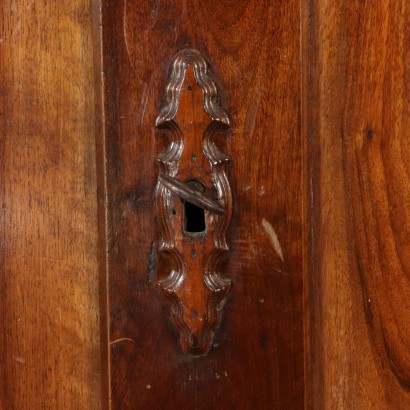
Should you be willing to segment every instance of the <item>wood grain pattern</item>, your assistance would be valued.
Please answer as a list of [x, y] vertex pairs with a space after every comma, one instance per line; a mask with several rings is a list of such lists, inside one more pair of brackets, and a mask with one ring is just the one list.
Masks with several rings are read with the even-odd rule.
[[314, 386], [315, 408], [361, 409], [410, 409], [410, 284], [409, 280], [410, 258], [409, 240], [410, 236], [410, 148], [409, 139], [410, 107], [410, 29], [408, 24], [410, 13], [410, 1], [330, 1], [312, 0], [310, 9], [311, 45], [310, 65], [311, 69], [309, 122], [313, 152], [312, 156], [314, 205], [313, 219], [314, 239], [314, 289], [315, 317], [313, 330], [314, 340]]
[[[410, 0], [291, 1], [226, 0], [160, 1], [94, 0], [94, 44], [88, 0], [55, 1], [7, 0], [0, 3], [0, 293], [0, 410], [177, 408], [212, 409], [410, 409], [410, 223], [410, 98]], [[216, 340], [206, 356], [195, 358], [183, 354], [177, 342], [177, 333], [169, 323], [169, 311], [155, 290], [155, 256], [150, 251], [156, 236], [153, 205], [157, 171], [155, 160], [162, 148], [155, 130], [155, 118], [161, 109], [171, 61], [177, 50], [196, 47], [210, 61], [223, 104], [232, 117], [233, 133], [223, 148], [232, 158], [233, 216], [228, 239], [231, 249], [219, 266], [234, 283]], [[98, 295], [102, 320], [99, 328]], [[100, 334], [104, 349], [100, 357]]]
[[[155, 408], [172, 409], [177, 408], [294, 409], [303, 407], [304, 396], [303, 263], [303, 219], [306, 190], [303, 178], [303, 161], [306, 157], [300, 131], [300, 14], [298, 1], [198, 1], [136, 2], [115, 0], [103, 3], [103, 32], [108, 213], [108, 295], [110, 338], [111, 405], [113, 409]], [[232, 245], [229, 255], [220, 266], [234, 282], [233, 291], [226, 306], [217, 342], [206, 357], [192, 358], [182, 353], [176, 340], [175, 332], [166, 319], [168, 314], [150, 281], [154, 280], [149, 257], [152, 242], [155, 237], [153, 218], [153, 191], [156, 181], [155, 157], [161, 150], [157, 143], [154, 124], [162, 102], [162, 91], [167, 83], [169, 62], [175, 53], [184, 48], [195, 48], [208, 58], [221, 85], [223, 105], [232, 116], [235, 131], [229, 144], [232, 160], [234, 210], [228, 242]], [[273, 247], [272, 240], [275, 236], [280, 246]]]
[[94, 129], [94, 101], [91, 24], [88, 0], [34, 1], [30, 0], [6, 1], [0, 3], [0, 191], [1, 269], [0, 282], [1, 296], [0, 313], [2, 329], [0, 339], [0, 408], [5, 410], [42, 409], [100, 409], [98, 297], [97, 242], [97, 219]]

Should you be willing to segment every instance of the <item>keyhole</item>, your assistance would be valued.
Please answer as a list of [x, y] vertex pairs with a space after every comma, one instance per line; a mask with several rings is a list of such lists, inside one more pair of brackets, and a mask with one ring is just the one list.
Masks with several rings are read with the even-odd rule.
[[185, 202], [184, 206], [185, 224], [185, 233], [199, 233], [205, 231], [205, 210], [189, 202]]
[[[206, 227], [205, 222], [205, 210], [188, 201], [184, 202], [184, 227], [185, 233], [190, 234], [200, 233], [205, 231]], [[203, 193], [205, 192], [205, 187], [200, 181], [196, 180], [192, 180], [187, 183], [193, 187], [197, 190]]]

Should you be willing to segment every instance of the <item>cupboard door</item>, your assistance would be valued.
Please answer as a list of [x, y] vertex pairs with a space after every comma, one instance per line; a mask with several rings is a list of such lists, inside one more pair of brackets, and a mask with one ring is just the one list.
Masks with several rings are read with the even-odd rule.
[[343, 2], [319, 0], [133, 1], [129, 0], [36, 2], [26, 0], [0, 3], [0, 190], [1, 208], [0, 279], [2, 331], [0, 335], [0, 409], [136, 409], [140, 408], [257, 409], [399, 409], [410, 408], [408, 243], [409, 195], [408, 93], [409, 5], [407, 0], [377, 2], [366, 0]]
[[[103, 2], [102, 13], [105, 131], [100, 161], [106, 168], [106, 185], [107, 215], [106, 237], [107, 247], [107, 287], [110, 396], [113, 409], [157, 408], [236, 409], [304, 408], [304, 329], [303, 325], [304, 235], [303, 217], [307, 203], [304, 164], [306, 152], [301, 132], [300, 16], [299, 1], [238, 1], [232, 2], [210, 1], [125, 2], [121, 1]], [[205, 170], [209, 165], [201, 148], [204, 131], [214, 116], [204, 104], [200, 83], [188, 67], [175, 120], [183, 132], [184, 144], [177, 172], [168, 172], [173, 178], [159, 195], [155, 190], [160, 171], [155, 159], [166, 146], [166, 137], [155, 127], [156, 120], [167, 103], [167, 90], [175, 54], [187, 49], [195, 49], [203, 57], [218, 92], [218, 101], [231, 120], [231, 132], [218, 139], [232, 160], [227, 168], [232, 195], [232, 216], [226, 238], [230, 250], [218, 259], [215, 269], [233, 283], [225, 304], [221, 321], [209, 346], [196, 350], [180, 342], [181, 327], [187, 325], [194, 334], [202, 319], [210, 323], [212, 313], [205, 295], [211, 287], [205, 284], [204, 243], [181, 227], [188, 186], [192, 149], [197, 149], [191, 175], [200, 180], [198, 164], [201, 160]], [[174, 262], [161, 254], [162, 240], [155, 202], [166, 194], [175, 206], [175, 215], [161, 214], [160, 218], [179, 218], [170, 235], [180, 244], [186, 274], [177, 292], [182, 304], [174, 303], [174, 309], [158, 291], [158, 283]], [[170, 310], [183, 309], [184, 325], [173, 326]], [[206, 235], [210, 234], [212, 221], [221, 220], [206, 209]], [[197, 263], [191, 263], [189, 246], [196, 247]], [[201, 307], [188, 318], [186, 311], [190, 305]], [[187, 97], [191, 83], [194, 97]], [[181, 200], [176, 193], [179, 179]], [[212, 182], [205, 182], [206, 188], [212, 189]]]

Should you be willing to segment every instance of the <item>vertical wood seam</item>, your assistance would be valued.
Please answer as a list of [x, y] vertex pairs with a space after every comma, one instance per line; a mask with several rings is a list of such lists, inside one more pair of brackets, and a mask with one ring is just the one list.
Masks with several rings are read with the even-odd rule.
[[95, 95], [96, 129], [95, 133], [96, 155], [98, 214], [98, 249], [99, 283], [100, 328], [101, 385], [101, 409], [106, 410], [111, 409], [110, 390], [110, 369], [109, 330], [108, 265], [108, 206], [107, 173], [106, 138], [105, 115], [104, 80], [102, 24], [102, 7], [101, 0], [91, 0], [92, 19], [93, 29], [93, 51], [95, 82]]

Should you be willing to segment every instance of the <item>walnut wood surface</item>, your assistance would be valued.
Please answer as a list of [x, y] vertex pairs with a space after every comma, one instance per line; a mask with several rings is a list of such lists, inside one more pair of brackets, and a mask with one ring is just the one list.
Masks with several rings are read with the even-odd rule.
[[1, 292], [0, 315], [0, 408], [5, 410], [44, 409], [100, 409], [100, 393], [99, 326], [98, 319], [97, 216], [94, 129], [94, 99], [91, 24], [88, 0], [34, 1], [26, 0], [0, 2], [0, 233], [0, 288]]
[[310, 140], [312, 144], [313, 216], [313, 302], [315, 309], [313, 333], [314, 341], [314, 409], [410, 409], [410, 247], [410, 141], [409, 137], [410, 121], [410, 1], [334, 1], [312, 0], [310, 9], [311, 47], [310, 61], [309, 106]]
[[[153, 261], [156, 267], [153, 273], [159, 290], [170, 302], [171, 318], [178, 331], [182, 350], [187, 353], [197, 355], [207, 354], [214, 341], [214, 334], [220, 323], [226, 299], [232, 288], [232, 282], [224, 273], [219, 263], [229, 249], [226, 238], [232, 214], [232, 194], [227, 174], [231, 163], [228, 153], [219, 150], [227, 146], [231, 136], [230, 121], [227, 114], [219, 104], [217, 88], [209, 72], [209, 64], [197, 50], [185, 49], [176, 54], [171, 63], [172, 71], [166, 90], [166, 101], [155, 123], [159, 132], [158, 138], [167, 140], [167, 148], [157, 156], [158, 180], [155, 190], [155, 219], [158, 226], [159, 235], [155, 238]], [[193, 234], [186, 232], [185, 221], [188, 217], [183, 203], [191, 203], [203, 209], [204, 231]], [[203, 188], [203, 194], [197, 187]]]
[[[107, 165], [108, 209], [108, 289], [110, 344], [111, 405], [113, 409], [157, 408], [236, 409], [302, 408], [304, 400], [303, 268], [302, 264], [305, 185], [302, 178], [302, 162], [306, 157], [300, 131], [300, 17], [298, 1], [197, 1], [137, 2], [116, 0], [102, 3], [106, 130], [105, 160]], [[206, 356], [194, 358], [183, 353], [178, 345], [176, 332], [168, 321], [169, 309], [159, 296], [152, 282], [156, 280], [150, 253], [154, 236], [153, 194], [157, 176], [155, 158], [162, 148], [155, 133], [155, 119], [161, 107], [171, 59], [182, 48], [196, 48], [209, 60], [222, 91], [223, 105], [232, 117], [234, 131], [229, 142], [232, 159], [233, 213], [228, 241], [231, 248], [220, 268], [233, 282], [233, 289], [224, 310], [224, 318], [215, 344]]]
[[[164, 1], [94, 0], [94, 40], [92, 44], [90, 6], [87, 0], [53, 1], [7, 0], [0, 3], [0, 272], [0, 409], [195, 409], [410, 409], [410, 287], [409, 283], [410, 157], [409, 129], [410, 115], [410, 7], [409, 0], [298, 1], [220, 0]], [[169, 322], [169, 309], [155, 290], [156, 269], [152, 243], [155, 237], [153, 195], [157, 177], [156, 157], [162, 148], [155, 130], [155, 119], [162, 106], [170, 62], [176, 52], [187, 47], [198, 49], [209, 60], [234, 130], [225, 147], [232, 159], [233, 216], [228, 238], [231, 249], [220, 266], [233, 283], [217, 338], [208, 355], [194, 359], [180, 350], [177, 333]], [[102, 321], [98, 322], [98, 291]], [[98, 351], [101, 333], [103, 355]]]

